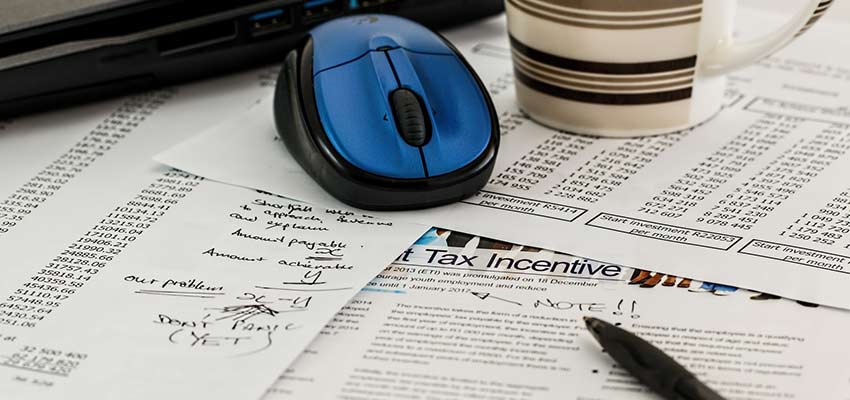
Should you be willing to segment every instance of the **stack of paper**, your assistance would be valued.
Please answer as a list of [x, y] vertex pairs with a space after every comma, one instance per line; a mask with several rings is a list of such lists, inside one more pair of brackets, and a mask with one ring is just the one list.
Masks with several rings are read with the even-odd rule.
[[[841, 107], [850, 91], [843, 55], [820, 53], [816, 44], [847, 35], [846, 29], [820, 25], [785, 52], [735, 76], [729, 89], [727, 111], [693, 132], [635, 140], [593, 139], [550, 130], [527, 120], [514, 103], [510, 60], [503, 19], [495, 19], [447, 34], [473, 64], [495, 97], [504, 134], [498, 167], [488, 188], [463, 203], [423, 212], [371, 215], [347, 208], [325, 194], [294, 162], [274, 132], [269, 101], [277, 70], [269, 69], [0, 124], [0, 249], [2, 268], [0, 311], [0, 391], [6, 399], [110, 399], [193, 398], [222, 399], [591, 399], [654, 398], [599, 350], [580, 323], [582, 315], [599, 316], [633, 330], [663, 348], [730, 399], [850, 399], [850, 368], [843, 333], [850, 325], [846, 311], [814, 304], [850, 308], [850, 298], [844, 294], [850, 257], [844, 223], [849, 189], [839, 180], [850, 159], [845, 155], [850, 119]], [[752, 153], [752, 160], [732, 171], [727, 152]], [[711, 282], [722, 282], [767, 292], [753, 292]]]

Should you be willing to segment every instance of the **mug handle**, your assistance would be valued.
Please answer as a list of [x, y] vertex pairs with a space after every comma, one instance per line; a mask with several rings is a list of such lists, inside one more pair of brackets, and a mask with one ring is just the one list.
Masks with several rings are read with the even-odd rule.
[[778, 50], [804, 32], [816, 22], [835, 0], [809, 0], [809, 4], [790, 21], [784, 25], [777, 31], [757, 39], [741, 43], [737, 43], [731, 38], [719, 42], [715, 48], [708, 52], [703, 65], [704, 71], [709, 75], [720, 75], [746, 66], [756, 62]]

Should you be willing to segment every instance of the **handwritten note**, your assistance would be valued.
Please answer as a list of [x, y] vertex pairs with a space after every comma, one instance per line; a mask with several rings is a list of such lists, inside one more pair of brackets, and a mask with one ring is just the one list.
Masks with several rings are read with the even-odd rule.
[[[57, 257], [56, 266], [69, 266], [44, 275], [38, 289], [27, 283], [21, 291], [54, 289], [68, 298], [62, 304], [46, 298], [26, 312], [46, 311], [24, 331], [0, 330], [0, 393], [11, 398], [40, 399], [69, 398], [105, 399], [198, 398], [214, 399], [259, 398], [276, 377], [293, 361], [340, 308], [425, 230], [424, 226], [395, 223], [348, 211], [316, 207], [270, 194], [204, 181], [192, 175], [166, 171], [171, 188], [146, 187], [137, 197], [115, 208], [94, 228]], [[114, 248], [122, 249], [84, 266], [77, 258]], [[86, 278], [85, 291], [81, 287], [76, 278]]]

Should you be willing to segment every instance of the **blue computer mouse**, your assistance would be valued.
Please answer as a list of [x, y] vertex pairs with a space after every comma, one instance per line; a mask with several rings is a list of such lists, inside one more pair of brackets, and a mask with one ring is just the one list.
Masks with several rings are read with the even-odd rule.
[[299, 47], [288, 55], [279, 76], [275, 95], [274, 110], [278, 133], [293, 156], [324, 189], [341, 201], [360, 208], [376, 210], [398, 210], [430, 207], [459, 200], [475, 193], [486, 184], [494, 166], [500, 137], [497, 115], [485, 87], [467, 62], [449, 42], [429, 29], [409, 20], [389, 15], [359, 15], [333, 20], [315, 28]]

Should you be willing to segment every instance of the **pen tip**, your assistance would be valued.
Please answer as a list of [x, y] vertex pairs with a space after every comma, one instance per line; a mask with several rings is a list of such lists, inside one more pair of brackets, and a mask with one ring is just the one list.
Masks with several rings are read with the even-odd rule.
[[588, 330], [594, 338], [598, 341], [600, 340], [599, 335], [603, 325], [601, 321], [595, 318], [591, 317], [584, 316], [583, 319], [585, 323]]

